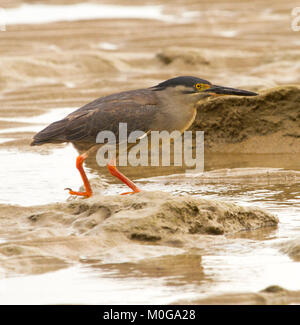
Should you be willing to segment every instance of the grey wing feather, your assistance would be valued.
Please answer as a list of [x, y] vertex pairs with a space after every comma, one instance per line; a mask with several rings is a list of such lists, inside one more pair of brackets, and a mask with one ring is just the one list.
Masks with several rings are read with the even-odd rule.
[[108, 130], [113, 132], [118, 140], [119, 134], [119, 123], [127, 123], [128, 134], [135, 130], [140, 130], [145, 132], [149, 132], [149, 122], [153, 120], [158, 110], [158, 103], [156, 95], [151, 90], [145, 89], [143, 90], [131, 91], [100, 98], [88, 104], [73, 112], [61, 120], [51, 124], [35, 135], [32, 145], [36, 145], [45, 143], [66, 142], [84, 142], [92, 144], [96, 143], [97, 134], [101, 131]]

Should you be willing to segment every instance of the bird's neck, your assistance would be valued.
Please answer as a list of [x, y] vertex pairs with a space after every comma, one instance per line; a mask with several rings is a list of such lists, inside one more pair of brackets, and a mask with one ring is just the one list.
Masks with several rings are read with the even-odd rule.
[[163, 106], [163, 111], [164, 119], [167, 119], [170, 130], [178, 130], [181, 132], [185, 131], [193, 122], [195, 118], [196, 114], [196, 106], [197, 100], [188, 96], [183, 96], [179, 95], [172, 93], [174, 94], [167, 94], [162, 98], [163, 103], [162, 108]]

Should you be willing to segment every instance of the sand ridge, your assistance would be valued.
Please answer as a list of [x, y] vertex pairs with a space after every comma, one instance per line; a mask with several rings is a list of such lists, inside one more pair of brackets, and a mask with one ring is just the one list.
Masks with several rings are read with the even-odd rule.
[[[64, 267], [79, 260], [82, 255], [96, 256], [104, 253], [114, 247], [131, 246], [139, 243], [160, 245], [188, 249], [194, 248], [193, 240], [205, 243], [208, 236], [223, 235], [241, 231], [258, 229], [262, 227], [275, 227], [278, 222], [278, 218], [255, 207], [241, 207], [235, 204], [221, 201], [208, 200], [187, 196], [175, 196], [171, 193], [157, 192], [141, 192], [136, 195], [120, 196], [106, 196], [96, 195], [89, 199], [74, 199], [64, 203], [59, 203], [33, 207], [1, 206], [1, 236], [9, 242], [0, 244], [0, 254], [2, 269], [18, 273], [25, 273], [38, 272], [38, 262], [42, 263], [39, 272], [49, 271], [47, 264], [50, 268], [59, 267]], [[45, 257], [43, 264], [41, 256]]]

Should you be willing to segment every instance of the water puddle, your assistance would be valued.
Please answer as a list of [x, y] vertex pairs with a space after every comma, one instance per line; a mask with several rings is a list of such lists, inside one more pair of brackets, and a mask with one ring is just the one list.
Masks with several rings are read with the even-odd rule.
[[[0, 117], [0, 121], [15, 122], [37, 124], [40, 126], [38, 127], [43, 127], [55, 121], [63, 118], [70, 113], [76, 109], [77, 108], [71, 107], [64, 107], [62, 108], [58, 108], [50, 110], [43, 114], [31, 116], [29, 117], [20, 116], [12, 117]], [[11, 129], [9, 129], [9, 132], [11, 132]]]
[[113, 273], [99, 270], [92, 271], [77, 267], [73, 267], [68, 269], [36, 276], [32, 276], [13, 278], [9, 278], [0, 282], [0, 305], [17, 304], [102, 304], [108, 305], [119, 304], [147, 304], [151, 303], [160, 304], [167, 304], [178, 298], [188, 299], [194, 296], [197, 288], [195, 287], [193, 292], [179, 292], [177, 287], [167, 286], [165, 279], [147, 278], [114, 278], [109, 276]]
[[[51, 160], [48, 155], [42, 155], [30, 152], [21, 153], [17, 151], [0, 151], [0, 158], [3, 164], [7, 168], [0, 170], [0, 177], [6, 180], [5, 184], [1, 183], [1, 194], [0, 203], [13, 204], [19, 204], [25, 206], [42, 204], [46, 204], [50, 202], [61, 201], [68, 199], [68, 193], [63, 188], [70, 187], [78, 188], [81, 184], [80, 177], [75, 167], [75, 163], [77, 154], [75, 149], [71, 146], [64, 147], [56, 150]], [[76, 178], [78, 178], [78, 182], [76, 184]]]
[[64, 21], [69, 21], [99, 19], [150, 19], [176, 22], [176, 19], [185, 19], [187, 14], [183, 17], [179, 17], [163, 14], [163, 6], [156, 6], [152, 5], [142, 6], [132, 6], [110, 5], [87, 3], [77, 3], [79, 4], [65, 5], [56, 5], [34, 4], [24, 4], [19, 7], [5, 10], [5, 21], [6, 25], [19, 24], [37, 24]]

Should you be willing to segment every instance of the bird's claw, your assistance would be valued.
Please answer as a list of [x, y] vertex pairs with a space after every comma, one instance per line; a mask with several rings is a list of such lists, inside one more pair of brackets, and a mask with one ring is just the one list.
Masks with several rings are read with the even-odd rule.
[[87, 198], [92, 196], [92, 191], [91, 193], [87, 192], [80, 192], [74, 191], [70, 188], [66, 188], [63, 190], [68, 190], [70, 195], [72, 195], [83, 196]]
[[134, 194], [138, 193], [141, 191], [131, 191], [133, 192], [128, 192], [122, 193], [119, 195], [123, 195]]

